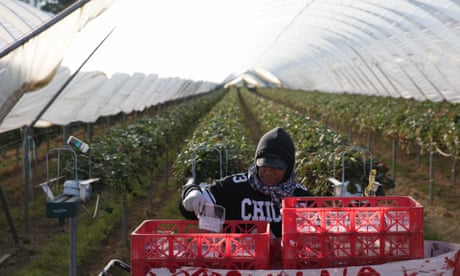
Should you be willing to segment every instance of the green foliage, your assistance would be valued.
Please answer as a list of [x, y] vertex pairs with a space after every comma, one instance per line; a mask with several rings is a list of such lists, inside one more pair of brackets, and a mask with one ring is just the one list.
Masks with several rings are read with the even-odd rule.
[[313, 193], [316, 195], [326, 195], [332, 193], [332, 186], [327, 180], [332, 174], [332, 154], [338, 146], [344, 144], [346, 137], [338, 134], [322, 126], [303, 114], [293, 109], [270, 100], [264, 99], [253, 94], [243, 92], [242, 96], [247, 105], [251, 107], [253, 115], [256, 117], [265, 132], [272, 128], [278, 126], [282, 127], [287, 130], [293, 138], [296, 148], [296, 163], [297, 179]]
[[110, 135], [103, 137], [94, 143], [93, 150], [95, 162], [99, 164], [104, 164], [98, 169], [103, 168], [103, 172], [102, 179], [105, 179], [115, 191], [117, 191], [121, 194], [131, 192], [133, 183], [132, 179], [137, 169], [136, 163], [134, 161], [136, 152], [131, 152], [130, 149], [135, 147], [131, 147], [130, 143], [132, 139], [125, 139], [126, 132], [122, 129], [114, 129]]
[[186, 178], [191, 177], [194, 170], [197, 183], [200, 183], [204, 181], [208, 182], [230, 174], [237, 173], [246, 170], [249, 164], [254, 146], [250, 141], [250, 135], [244, 123], [244, 115], [239, 104], [236, 92], [232, 90], [204, 117], [200, 120], [200, 124], [195, 129], [191, 139], [187, 143], [182, 152], [180, 152], [173, 167], [173, 171], [175, 182], [181, 185], [185, 183]]
[[173, 199], [163, 203], [165, 204], [165, 205], [161, 212], [162, 213], [158, 216], [161, 218], [174, 219], [183, 219], [183, 217], [178, 208], [180, 197], [180, 193], [182, 192], [178, 189], [176, 189], [172, 191], [168, 191], [169, 193], [173, 193], [173, 195], [169, 198]]
[[208, 97], [200, 97], [177, 105], [169, 109], [160, 115], [139, 120], [127, 126], [112, 129], [109, 135], [101, 137], [94, 141], [92, 148], [93, 158], [93, 165], [96, 176], [101, 178], [105, 183], [109, 184], [118, 195], [131, 194], [134, 190], [134, 185], [144, 185], [144, 181], [140, 176], [153, 171], [157, 166], [157, 161], [162, 158], [167, 148], [178, 143], [182, 143], [184, 136], [194, 128], [198, 119], [206, 113], [210, 106], [214, 105], [223, 95], [223, 91], [209, 95]]
[[333, 122], [339, 125], [353, 126], [353, 130], [358, 130], [361, 134], [371, 132], [383, 135], [387, 139], [396, 139], [403, 150], [409, 153], [414, 149], [418, 150], [422, 153], [433, 151], [435, 147], [445, 153], [453, 155], [456, 159], [460, 158], [460, 144], [459, 140], [460, 134], [460, 105], [452, 103], [442, 102], [418, 101], [406, 99], [387, 97], [341, 94], [335, 94], [316, 92], [296, 91], [272, 89], [259, 89], [258, 93], [288, 105], [318, 119], [327, 124]]

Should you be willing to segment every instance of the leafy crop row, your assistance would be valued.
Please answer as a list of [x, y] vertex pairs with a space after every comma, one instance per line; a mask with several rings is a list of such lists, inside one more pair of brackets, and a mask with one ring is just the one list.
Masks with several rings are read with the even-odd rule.
[[[316, 195], [330, 195], [332, 191], [332, 185], [327, 179], [333, 175], [333, 166], [336, 150], [346, 144], [346, 137], [338, 134], [324, 127], [297, 111], [293, 109], [262, 98], [243, 89], [238, 92], [242, 102], [238, 102], [234, 90], [228, 93], [219, 104], [214, 107], [195, 130], [194, 134], [176, 160], [174, 173], [178, 182], [185, 183], [185, 178], [195, 172], [197, 182], [208, 181], [223, 176], [219, 171], [219, 161], [213, 149], [228, 150], [230, 158], [228, 162], [224, 162], [224, 167], [228, 164], [235, 171], [225, 171], [224, 175], [235, 172], [244, 171], [252, 160], [255, 148], [254, 143], [248, 143], [247, 125], [244, 125], [244, 107], [248, 108], [251, 118], [255, 118], [263, 133], [276, 126], [284, 127], [292, 136], [296, 145], [296, 168], [299, 182], [307, 187]], [[362, 170], [359, 166], [367, 166], [368, 172], [371, 164], [363, 164], [361, 159], [351, 159], [356, 161], [347, 163], [348, 169], [354, 170], [356, 175], [362, 175]], [[384, 174], [380, 174], [378, 181], [382, 182], [386, 181], [390, 184], [388, 188], [392, 188], [393, 184]]]
[[[166, 150], [178, 144], [182, 144], [185, 138], [194, 128], [197, 120], [207, 112], [210, 107], [222, 97], [222, 92], [210, 96], [184, 102], [155, 117], [145, 118], [139, 120], [125, 127], [121, 127], [111, 131], [110, 135], [101, 137], [94, 142], [93, 151], [94, 162], [98, 168], [101, 177], [110, 185], [117, 190], [123, 193], [132, 191], [132, 185], [139, 180], [139, 175], [146, 175], [158, 166], [158, 161], [163, 157]], [[139, 185], [144, 182], [140, 179]]]
[[[341, 152], [351, 145], [347, 145], [347, 137], [339, 134], [324, 126], [304, 114], [294, 109], [246, 92], [243, 94], [248, 106], [251, 106], [255, 117], [257, 117], [262, 127], [267, 130], [276, 126], [283, 126], [292, 136], [296, 145], [296, 168], [299, 181], [317, 195], [332, 195], [332, 186], [328, 179], [335, 174], [340, 175], [343, 170], [347, 170], [347, 176], [352, 176], [356, 177], [357, 184], [366, 187], [368, 183], [368, 175], [371, 167], [377, 169], [377, 181], [383, 184], [383, 190], [394, 188], [394, 182], [386, 175], [387, 171], [385, 166], [380, 166], [377, 168], [376, 164], [384, 164], [374, 159], [375, 164], [371, 164], [370, 160], [362, 159], [359, 151], [344, 155], [344, 166], [342, 167], [340, 162], [337, 162]], [[334, 170], [334, 160], [338, 163], [336, 172]]]
[[184, 183], [187, 177], [195, 176], [195, 180], [199, 183], [246, 170], [254, 150], [254, 146], [250, 139], [251, 137], [245, 124], [245, 119], [235, 90], [230, 90], [216, 106], [204, 117], [200, 121], [192, 136], [188, 141], [184, 149], [178, 156], [173, 169], [176, 183]]
[[343, 95], [301, 91], [260, 89], [259, 93], [284, 103], [326, 123], [336, 123], [348, 126], [361, 133], [376, 133], [388, 139], [396, 139], [404, 150], [408, 152], [414, 151], [429, 152], [436, 150], [445, 155], [451, 155], [457, 160], [460, 156], [460, 105], [443, 102], [438, 103], [427, 101], [423, 102], [397, 98], [343, 94]]
[[322, 126], [303, 114], [293, 109], [244, 91], [242, 94], [247, 106], [250, 106], [253, 114], [258, 120], [262, 128], [266, 131], [274, 127], [278, 126], [282, 127], [291, 134], [296, 146], [296, 168], [299, 182], [304, 185], [317, 195], [331, 194], [331, 185], [326, 178], [333, 176], [332, 175], [333, 154], [337, 148], [345, 143], [346, 137], [338, 134]]

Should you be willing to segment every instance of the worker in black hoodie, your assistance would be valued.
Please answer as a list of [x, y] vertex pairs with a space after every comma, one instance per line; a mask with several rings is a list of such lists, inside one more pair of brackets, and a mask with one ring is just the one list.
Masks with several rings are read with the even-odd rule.
[[180, 209], [183, 216], [188, 219], [196, 219], [206, 201], [225, 207], [226, 220], [265, 221], [269, 222], [272, 233], [272, 238], [280, 238], [282, 233], [281, 214], [281, 203], [283, 198], [293, 196], [313, 196], [304, 186], [296, 182], [296, 174], [294, 169], [295, 159], [295, 147], [291, 138], [282, 128], [276, 127], [263, 135], [259, 140], [255, 154], [254, 162], [249, 168], [248, 172], [231, 175], [218, 180], [202, 189], [197, 183], [189, 182], [183, 187]]

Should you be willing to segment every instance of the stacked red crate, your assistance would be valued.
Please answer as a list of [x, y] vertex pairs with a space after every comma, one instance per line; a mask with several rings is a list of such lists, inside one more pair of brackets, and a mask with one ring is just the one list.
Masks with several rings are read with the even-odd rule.
[[282, 241], [283, 245], [282, 260], [282, 265], [284, 269], [339, 267], [374, 264], [418, 258], [424, 257], [424, 243], [423, 230], [424, 218], [423, 207], [411, 197], [395, 196], [379, 196], [377, 197], [297, 197], [284, 199], [282, 204], [283, 226], [283, 232]]
[[198, 228], [198, 221], [188, 220], [145, 220], [131, 233], [131, 275], [145, 275], [153, 268], [169, 268], [172, 272], [177, 268], [185, 266], [208, 268], [235, 269], [262, 269], [269, 267], [269, 254], [270, 232], [269, 224], [265, 222], [231, 221], [226, 221], [222, 232], [216, 233], [202, 230]]

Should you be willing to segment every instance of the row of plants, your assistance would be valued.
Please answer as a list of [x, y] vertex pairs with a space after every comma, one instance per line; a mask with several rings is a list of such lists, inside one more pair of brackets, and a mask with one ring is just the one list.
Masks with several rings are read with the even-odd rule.
[[95, 140], [93, 148], [93, 160], [97, 175], [103, 179], [103, 181], [120, 194], [131, 194], [133, 190], [133, 184], [144, 185], [145, 181], [140, 176], [149, 176], [147, 183], [151, 183], [152, 172], [159, 166], [159, 160], [161, 160], [167, 150], [176, 150], [178, 145], [182, 145], [189, 134], [194, 128], [199, 120], [224, 95], [223, 91], [216, 93], [179, 104], [154, 117], [142, 118], [126, 126], [117, 128], [112, 130], [109, 135], [101, 137]]
[[369, 159], [357, 158], [356, 154], [362, 154], [358, 151], [350, 155], [345, 156], [347, 163], [342, 167], [339, 162], [335, 171], [334, 165], [342, 152], [348, 147], [353, 145], [347, 145], [347, 137], [337, 133], [313, 120], [309, 117], [294, 109], [270, 100], [265, 99], [247, 91], [242, 91], [243, 98], [251, 108], [254, 115], [258, 120], [263, 130], [266, 131], [276, 126], [281, 126], [287, 130], [293, 137], [296, 147], [296, 169], [299, 182], [305, 186], [316, 195], [329, 195], [333, 194], [333, 187], [328, 179], [335, 175], [340, 175], [343, 170], [347, 170], [347, 176], [356, 176], [359, 185], [363, 186], [364, 189], [367, 185], [369, 173], [371, 168], [376, 168], [377, 172], [376, 180], [382, 184], [383, 190], [388, 190], [394, 187], [394, 183], [387, 175], [387, 171], [385, 166], [376, 166], [376, 164], [384, 164], [375, 159], [372, 164]]
[[251, 157], [255, 146], [249, 132], [241, 105], [239, 102], [237, 92], [232, 88], [213, 109], [204, 117], [200, 121], [191, 138], [187, 140], [187, 143], [182, 152], [179, 153], [173, 166], [174, 182], [184, 184], [186, 179], [193, 176], [196, 183], [209, 182], [215, 179], [231, 174], [245, 171], [252, 160]]
[[[230, 92], [202, 121], [174, 164], [176, 177], [185, 183], [186, 176], [195, 172], [195, 180], [200, 183], [210, 181], [223, 175], [219, 171], [219, 161], [213, 149], [220, 149], [224, 147], [231, 152], [229, 165], [233, 160], [245, 162], [232, 162], [235, 170], [223, 174], [245, 171], [252, 160], [255, 148], [254, 143], [247, 143], [248, 140], [244, 124], [244, 107], [249, 107], [250, 118], [256, 120], [262, 131], [259, 136], [273, 127], [280, 126], [286, 129], [293, 137], [296, 147], [296, 169], [299, 182], [308, 188], [316, 195], [332, 195], [333, 187], [328, 179], [334, 174], [334, 160], [337, 156], [337, 148], [342, 149], [348, 138], [326, 128], [295, 110], [258, 96], [244, 89], [238, 89], [238, 98], [235, 92]], [[360, 177], [361, 185], [366, 187], [370, 169], [373, 164], [367, 160], [348, 155], [346, 169], [352, 172], [346, 172], [348, 176], [355, 175]], [[394, 187], [394, 183], [386, 175], [387, 171], [382, 167], [375, 166], [379, 162], [375, 160], [374, 167], [379, 170], [376, 180], [385, 185], [383, 189], [390, 189]], [[337, 167], [337, 175], [341, 172], [342, 168], [339, 163]], [[367, 170], [367, 174], [362, 172], [364, 166]], [[237, 99], [241, 98], [242, 102], [238, 104]]]
[[[105, 192], [104, 205], [111, 207], [109, 212], [101, 212], [97, 219], [87, 216], [79, 215], [77, 245], [77, 265], [81, 264], [91, 251], [98, 248], [100, 244], [113, 230], [115, 224], [122, 220], [122, 227], [126, 228], [126, 210], [130, 202], [149, 193], [160, 192], [161, 187], [147, 187], [153, 185], [152, 176], [158, 172], [158, 167], [167, 151], [175, 152], [178, 145], [182, 145], [185, 137], [191, 133], [199, 120], [224, 94], [224, 90], [215, 93], [185, 101], [169, 108], [156, 116], [145, 118], [141, 118], [125, 126], [113, 127], [108, 135], [95, 137], [91, 145], [91, 177], [98, 177], [102, 180], [94, 187], [93, 193]], [[68, 271], [69, 264], [68, 255], [68, 234], [64, 233], [55, 237], [51, 243], [44, 248], [41, 254], [20, 271], [18, 275], [42, 275], [46, 274], [63, 275]], [[82, 174], [89, 171], [82, 167], [79, 171], [79, 178], [85, 179], [90, 176]], [[67, 177], [73, 177], [73, 170], [66, 164]], [[123, 229], [123, 239], [127, 240], [127, 229]], [[86, 162], [79, 162], [82, 166], [86, 166]], [[41, 206], [37, 199], [36, 206]], [[84, 159], [89, 156], [79, 156]], [[44, 199], [41, 205], [45, 206]]]
[[436, 150], [441, 154], [450, 155], [456, 159], [460, 158], [460, 105], [452, 103], [443, 102], [419, 101], [409, 99], [345, 94], [335, 94], [316, 92], [297, 91], [284, 89], [259, 89], [258, 92], [279, 102], [285, 103], [326, 124], [334, 123], [348, 126], [359, 133], [366, 134], [370, 132], [379, 134], [388, 139], [396, 139], [404, 150], [408, 153], [419, 150], [424, 153]]

